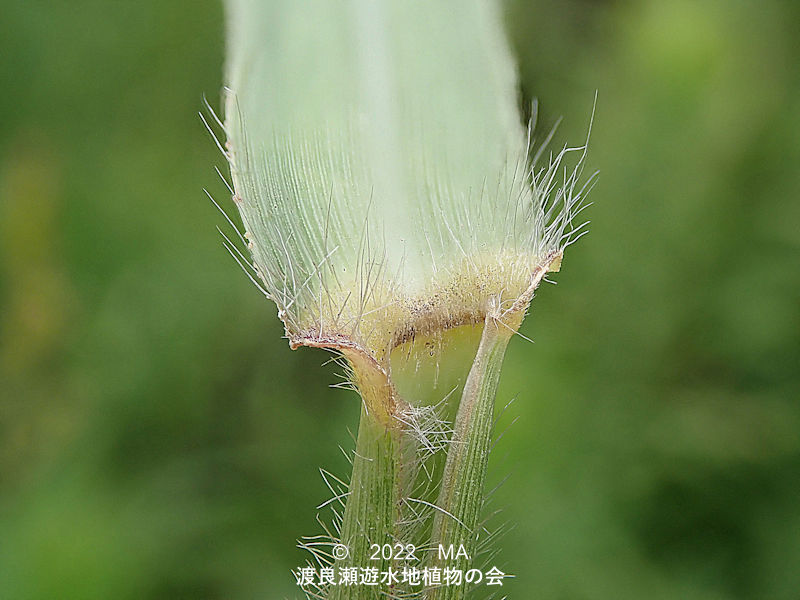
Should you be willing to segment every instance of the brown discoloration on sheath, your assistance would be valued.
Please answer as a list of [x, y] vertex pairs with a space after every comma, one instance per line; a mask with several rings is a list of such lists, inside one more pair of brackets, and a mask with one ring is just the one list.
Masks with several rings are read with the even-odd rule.
[[337, 350], [347, 358], [353, 370], [355, 381], [363, 399], [367, 412], [388, 428], [396, 428], [401, 423], [393, 418], [400, 407], [406, 404], [398, 394], [387, 370], [373, 357], [371, 353], [343, 335], [330, 335], [311, 338], [295, 338], [290, 340], [290, 348], [295, 349], [301, 346], [306, 346]]
[[561, 262], [563, 255], [563, 251], [551, 251], [545, 258], [534, 270], [531, 276], [529, 285], [525, 292], [519, 297], [509, 309], [503, 312], [503, 316], [518, 313], [524, 314], [532, 299], [535, 291], [541, 281], [548, 272], [560, 270]]
[[[462, 326], [484, 324], [488, 318], [501, 322], [511, 333], [517, 330], [539, 284], [547, 272], [559, 270], [562, 256], [561, 251], [552, 251], [532, 270], [527, 289], [512, 304], [508, 309], [503, 310], [487, 301], [473, 310], [450, 314], [437, 298], [414, 301], [408, 312], [411, 319], [392, 332], [387, 348], [381, 349], [380, 354], [360, 344], [349, 336], [338, 333], [323, 334], [315, 331], [307, 331], [297, 334], [291, 334], [287, 327], [286, 331], [291, 349], [305, 346], [337, 350], [347, 358], [354, 372], [356, 382], [368, 411], [388, 427], [398, 427], [398, 422], [394, 417], [399, 409], [408, 405], [397, 392], [391, 380], [389, 360], [391, 350], [414, 339], [418, 335], [429, 335], [442, 332]], [[285, 315], [279, 314], [282, 320]]]

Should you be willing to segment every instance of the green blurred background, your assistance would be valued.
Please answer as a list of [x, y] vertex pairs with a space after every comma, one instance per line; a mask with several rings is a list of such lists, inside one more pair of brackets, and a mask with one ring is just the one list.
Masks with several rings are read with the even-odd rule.
[[[237, 599], [298, 597], [290, 570], [306, 558], [295, 546], [297, 536], [318, 533], [314, 506], [328, 497], [317, 468], [345, 475], [348, 467], [338, 445], [350, 448], [359, 405], [353, 393], [328, 389], [338, 370], [320, 350], [289, 351], [275, 314], [224, 251], [214, 227], [223, 221], [201, 190], [225, 200], [226, 192], [212, 168], [223, 163], [197, 116], [203, 92], [217, 105], [221, 83], [224, 26], [219, 2], [4, 1], [0, 3], [0, 401], [0, 599]], [[509, 1], [506, 13], [526, 96], [539, 98], [544, 127], [565, 115], [556, 143], [583, 137], [595, 89], [599, 94], [589, 167], [602, 171], [590, 211], [593, 231], [569, 252], [557, 287], [542, 288], [522, 331], [537, 343], [512, 343], [498, 401], [517, 399], [503, 419], [518, 417], [493, 456], [492, 479], [511, 476], [492, 501], [513, 528], [504, 538], [500, 565], [518, 577], [506, 587], [513, 599], [795, 599], [800, 597], [800, 323], [800, 4], [796, 2]]]

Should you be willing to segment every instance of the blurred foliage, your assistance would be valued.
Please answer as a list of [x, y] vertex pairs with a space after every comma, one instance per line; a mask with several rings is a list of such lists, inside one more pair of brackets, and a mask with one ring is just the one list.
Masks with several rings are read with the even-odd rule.
[[[350, 448], [359, 405], [353, 393], [327, 390], [339, 371], [322, 351], [289, 352], [273, 312], [225, 253], [213, 228], [223, 221], [200, 191], [203, 186], [221, 200], [228, 194], [212, 169], [222, 162], [197, 117], [204, 91], [215, 102], [221, 83], [223, 17], [217, 2], [5, 2], [0, 16], [0, 308], [0, 598], [230, 599], [296, 597], [290, 570], [306, 557], [293, 546], [298, 535], [317, 533], [314, 506], [328, 497], [317, 467], [345, 475], [347, 464], [337, 445]], [[595, 89], [599, 94], [589, 165], [602, 171], [591, 210], [592, 232], [567, 255], [558, 286], [541, 289], [522, 331], [537, 344], [516, 340], [509, 352], [499, 402], [517, 398], [501, 419], [500, 428], [516, 417], [493, 455], [495, 480], [512, 475], [491, 500], [512, 527], [504, 538], [501, 564], [518, 578], [507, 586], [512, 598], [606, 599], [795, 599], [800, 589], [800, 164], [800, 6], [796, 3], [511, 0], [506, 13], [522, 76], [523, 98], [539, 97], [543, 129], [565, 114], [556, 142], [582, 139]]]

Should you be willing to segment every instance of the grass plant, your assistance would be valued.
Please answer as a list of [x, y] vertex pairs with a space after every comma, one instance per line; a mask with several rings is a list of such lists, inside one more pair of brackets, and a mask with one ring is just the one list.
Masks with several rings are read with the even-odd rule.
[[[565, 249], [586, 231], [577, 218], [593, 178], [581, 183], [586, 145], [544, 154], [549, 138], [538, 144], [519, 116], [515, 67], [504, 38], [498, 6], [485, 0], [397, 1], [352, 3], [228, 0], [225, 118], [206, 120], [230, 166], [232, 198], [243, 224], [238, 243], [226, 236], [225, 245], [266, 297], [276, 303], [290, 346], [325, 348], [343, 358], [348, 383], [360, 394], [362, 409], [349, 484], [331, 482], [333, 518], [325, 533], [302, 542], [313, 553], [309, 566], [336, 570], [374, 568], [380, 573], [412, 567], [466, 571], [474, 567], [486, 533], [481, 518], [496, 391], [506, 347], [521, 325], [535, 291], [548, 272], [559, 271]], [[456, 600], [471, 592], [468, 583], [416, 585], [400, 577], [368, 584], [341, 585], [338, 573], [334, 583], [306, 583], [302, 590], [310, 597], [351, 600], [381, 597]], [[437, 554], [439, 547], [463, 548], [463, 554], [446, 559]], [[413, 558], [398, 558], [395, 548], [414, 548]]]

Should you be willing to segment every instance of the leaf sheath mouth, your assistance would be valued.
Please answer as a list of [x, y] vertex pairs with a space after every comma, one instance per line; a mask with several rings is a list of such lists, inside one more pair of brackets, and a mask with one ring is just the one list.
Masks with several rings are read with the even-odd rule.
[[[323, 348], [358, 354], [373, 361], [377, 367], [388, 369], [388, 361], [392, 350], [406, 343], [412, 342], [418, 335], [434, 335], [461, 326], [483, 324], [488, 316], [496, 318], [502, 322], [511, 321], [513, 316], [526, 311], [540, 282], [548, 272], [559, 271], [563, 252], [554, 250], [541, 259], [531, 271], [527, 283], [518, 294], [507, 296], [508, 288], [499, 287], [497, 293], [491, 293], [490, 286], [479, 280], [473, 290], [461, 290], [460, 296], [471, 299], [472, 303], [449, 303], [448, 295], [438, 291], [429, 296], [397, 301], [404, 309], [397, 312], [386, 307], [371, 323], [371, 334], [366, 337], [340, 331], [335, 328], [316, 325], [297, 333], [291, 332], [287, 323], [287, 336], [292, 350], [303, 346]], [[364, 327], [353, 327], [356, 332]]]
[[428, 300], [416, 301], [417, 310], [407, 311], [413, 318], [402, 321], [387, 320], [374, 326], [383, 328], [380, 335], [373, 338], [387, 340], [377, 347], [365, 346], [361, 341], [342, 332], [319, 330], [310, 330], [294, 335], [289, 334], [290, 348], [296, 349], [302, 346], [327, 349], [340, 352], [348, 361], [353, 372], [353, 382], [361, 392], [365, 411], [388, 428], [396, 428], [400, 425], [396, 415], [407, 410], [410, 404], [399, 395], [392, 379], [390, 357], [394, 349], [411, 342], [418, 336], [436, 336], [458, 327], [471, 325], [478, 326], [492, 321], [494, 327], [505, 327], [510, 335], [516, 332], [528, 308], [535, 291], [547, 272], [559, 270], [562, 256], [561, 251], [552, 251], [541, 260], [531, 272], [527, 287], [515, 298], [502, 300], [500, 296], [490, 296], [480, 299], [472, 310], [451, 311], [446, 305]]

